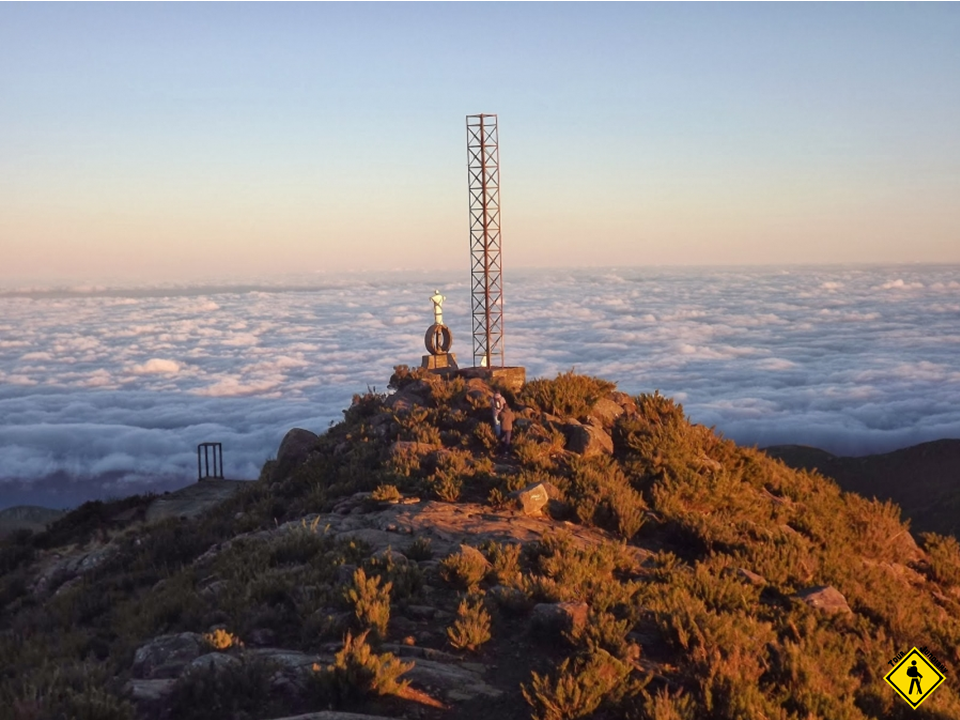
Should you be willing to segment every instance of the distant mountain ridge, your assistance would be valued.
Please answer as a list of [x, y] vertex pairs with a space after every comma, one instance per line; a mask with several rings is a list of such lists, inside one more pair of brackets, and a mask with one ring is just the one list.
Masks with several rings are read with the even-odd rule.
[[913, 532], [936, 532], [960, 537], [960, 439], [941, 439], [882, 454], [859, 457], [836, 456], [814, 447], [795, 445], [781, 445], [764, 448], [764, 452], [795, 469], [817, 470], [822, 474], [835, 480], [846, 491], [855, 492], [867, 498], [889, 499], [901, 506], [905, 519], [910, 518]]
[[36, 532], [43, 531], [47, 525], [66, 515], [67, 511], [63, 510], [57, 510], [36, 506], [14, 506], [0, 511], [0, 536], [19, 530], [26, 529]]

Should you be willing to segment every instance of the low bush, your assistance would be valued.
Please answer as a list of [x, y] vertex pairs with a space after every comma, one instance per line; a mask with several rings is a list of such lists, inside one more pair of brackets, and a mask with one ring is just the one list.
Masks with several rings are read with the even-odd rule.
[[539, 378], [526, 383], [520, 394], [520, 400], [525, 404], [534, 406], [547, 413], [561, 417], [586, 418], [598, 400], [613, 391], [617, 385], [608, 381], [593, 377], [575, 374], [572, 370], [559, 375], [554, 379]]
[[573, 720], [589, 716], [600, 707], [604, 700], [614, 695], [617, 688], [623, 684], [630, 672], [630, 668], [603, 650], [597, 650], [572, 662], [569, 658], [561, 663], [554, 677], [533, 672], [529, 685], [521, 685], [523, 697], [533, 709], [534, 720]]
[[450, 555], [442, 560], [440, 564], [440, 573], [443, 579], [460, 590], [467, 591], [473, 591], [485, 577], [490, 567], [484, 557], [478, 552], [461, 551]]
[[371, 695], [400, 695], [410, 686], [408, 682], [399, 678], [414, 667], [414, 662], [404, 663], [390, 653], [376, 654], [366, 641], [367, 631], [355, 637], [347, 632], [342, 649], [336, 653], [334, 663], [324, 668], [314, 664], [312, 680], [314, 698], [325, 706], [331, 704], [338, 707], [359, 702]]
[[232, 720], [243, 717], [263, 717], [271, 708], [270, 681], [277, 668], [260, 658], [241, 658], [234, 664], [223, 666], [214, 663], [189, 669], [175, 683], [172, 694], [166, 703], [170, 716], [182, 720]]
[[482, 597], [463, 598], [458, 607], [456, 620], [447, 630], [448, 641], [454, 648], [475, 651], [483, 644], [491, 639], [490, 626], [491, 619], [490, 615], [484, 608]]
[[344, 594], [347, 601], [352, 605], [358, 626], [366, 631], [363, 636], [365, 639], [368, 632], [372, 634], [374, 640], [382, 640], [386, 638], [390, 614], [390, 593], [393, 583], [387, 582], [381, 585], [381, 578], [377, 576], [368, 577], [362, 568], [358, 568], [354, 573], [352, 586], [345, 589]]
[[936, 581], [951, 585], [960, 585], [960, 544], [955, 537], [940, 535], [936, 533], [922, 533], [921, 537], [924, 549], [927, 553], [929, 558], [930, 573]]

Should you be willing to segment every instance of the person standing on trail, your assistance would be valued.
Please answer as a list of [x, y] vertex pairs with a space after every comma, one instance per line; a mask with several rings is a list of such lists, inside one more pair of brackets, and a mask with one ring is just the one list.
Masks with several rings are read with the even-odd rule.
[[512, 430], [514, 418], [514, 414], [511, 408], [504, 402], [504, 407], [500, 415], [501, 426], [502, 430], [501, 437], [503, 452], [507, 453], [511, 450]]
[[493, 396], [491, 401], [492, 417], [492, 421], [495, 434], [498, 439], [501, 437], [501, 414], [506, 406], [506, 402], [501, 393], [497, 391]]
[[922, 676], [916, 666], [918, 661], [913, 660], [911, 666], [906, 671], [907, 676], [911, 677], [911, 681], [908, 693], [912, 695], [914, 683], [916, 683], [918, 693], [923, 694], [919, 682]]

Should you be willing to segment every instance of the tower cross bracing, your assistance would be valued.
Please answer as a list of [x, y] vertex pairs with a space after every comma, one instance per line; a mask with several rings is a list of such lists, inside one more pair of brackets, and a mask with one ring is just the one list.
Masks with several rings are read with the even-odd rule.
[[502, 261], [500, 219], [500, 179], [497, 114], [478, 114], [466, 116], [467, 137], [471, 270], [471, 299], [474, 366], [504, 366]]

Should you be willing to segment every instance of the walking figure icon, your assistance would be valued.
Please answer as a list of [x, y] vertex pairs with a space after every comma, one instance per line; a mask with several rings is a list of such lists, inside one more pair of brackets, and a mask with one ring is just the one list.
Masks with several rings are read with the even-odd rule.
[[913, 689], [915, 683], [918, 691], [917, 692], [922, 695], [923, 694], [920, 685], [920, 680], [922, 676], [916, 666], [918, 661], [913, 660], [910, 667], [906, 669], [906, 675], [911, 678], [910, 686], [907, 694], [913, 694]]

